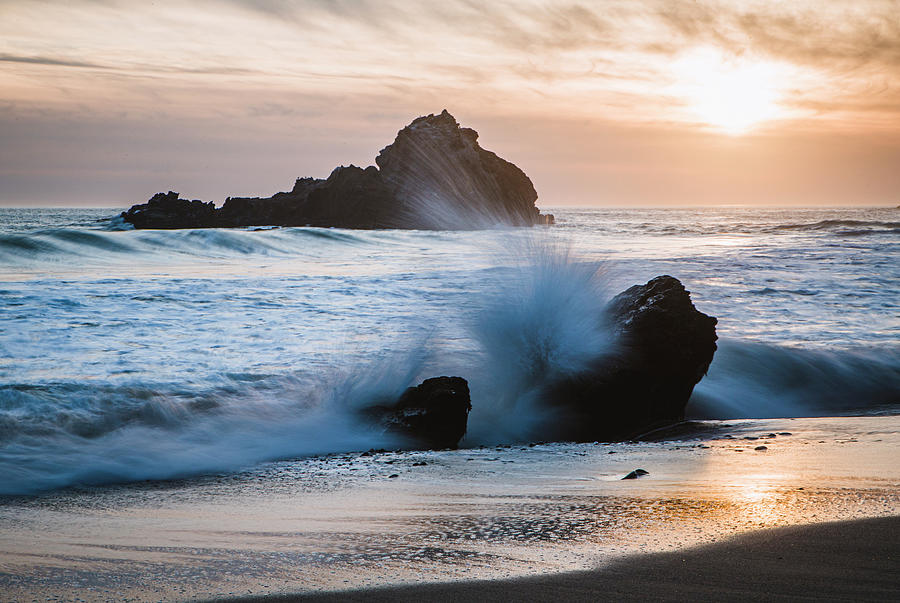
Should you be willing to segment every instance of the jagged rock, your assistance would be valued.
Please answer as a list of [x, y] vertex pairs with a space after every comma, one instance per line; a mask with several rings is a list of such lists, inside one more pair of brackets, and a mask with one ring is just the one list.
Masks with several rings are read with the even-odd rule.
[[191, 228], [265, 226], [311, 226], [367, 229], [386, 228], [445, 229], [477, 228], [494, 224], [525, 225], [553, 223], [553, 216], [540, 214], [534, 203], [538, 197], [529, 178], [517, 167], [477, 145], [477, 132], [460, 126], [445, 109], [441, 114], [420, 117], [399, 132], [394, 142], [383, 149], [376, 159], [377, 167], [360, 168], [352, 165], [335, 169], [327, 179], [299, 178], [290, 192], [281, 192], [267, 198], [229, 197], [219, 210], [212, 203], [190, 202], [178, 198], [178, 193], [157, 194], [146, 204], [132, 206], [121, 218], [139, 228]]
[[307, 217], [306, 225], [328, 227], [335, 226], [360, 229], [391, 228], [402, 227], [393, 210], [394, 201], [385, 186], [377, 168], [370, 166], [364, 169], [352, 165], [348, 167], [337, 167], [321, 186], [317, 186], [311, 190], [302, 211]]
[[469, 128], [461, 128], [453, 116], [445, 110], [441, 114], [418, 118], [399, 132], [393, 144], [383, 148], [376, 160], [385, 183], [412, 220], [431, 228], [469, 228], [473, 225], [485, 225], [501, 223], [516, 225], [532, 225], [544, 221], [535, 205], [537, 194], [530, 180], [520, 168], [478, 145], [478, 132]]
[[581, 441], [629, 439], [651, 430], [683, 420], [685, 407], [695, 386], [706, 373], [716, 350], [716, 319], [696, 310], [688, 292], [678, 280], [670, 276], [658, 276], [644, 285], [636, 285], [615, 297], [608, 306], [608, 319], [615, 333], [615, 341], [610, 354], [599, 359], [587, 371], [549, 386], [547, 396], [561, 412], [552, 430], [554, 438]]
[[136, 205], [120, 215], [124, 220], [130, 222], [137, 228], [159, 228], [163, 229], [186, 228], [200, 228], [214, 220], [215, 208], [212, 202], [207, 203], [197, 200], [180, 199], [178, 193], [170, 191], [166, 193], [156, 193], [146, 204]]
[[646, 475], [650, 475], [648, 471], [639, 468], [639, 469], [634, 470], [629, 473], [621, 479], [624, 480], [638, 479], [639, 478]]
[[397, 226], [388, 221], [391, 200], [376, 167], [371, 166], [365, 169], [352, 165], [335, 168], [328, 179], [299, 178], [291, 191], [277, 194], [269, 198], [229, 198], [215, 216], [214, 225], [221, 227], [232, 227], [261, 225], [342, 227], [347, 228], [376, 228]]
[[399, 436], [411, 446], [432, 449], [455, 448], [466, 431], [468, 414], [471, 409], [471, 400], [467, 381], [463, 378], [442, 376], [428, 379], [418, 386], [407, 389], [396, 402], [389, 404], [377, 404], [363, 410], [363, 416], [384, 426], [389, 433]]

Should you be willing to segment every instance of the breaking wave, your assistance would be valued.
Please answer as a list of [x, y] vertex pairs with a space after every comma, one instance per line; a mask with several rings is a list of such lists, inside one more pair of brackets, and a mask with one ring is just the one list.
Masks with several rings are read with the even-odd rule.
[[852, 220], [844, 220], [830, 219], [828, 220], [822, 220], [810, 223], [794, 223], [784, 224], [772, 227], [773, 230], [812, 231], [818, 231], [852, 229], [848, 232], [873, 232], [886, 231], [895, 233], [900, 231], [900, 222], [886, 221]]
[[718, 419], [815, 416], [831, 413], [855, 410], [862, 411], [887, 405], [900, 404], [900, 350], [842, 350], [836, 351], [808, 350], [762, 343], [725, 339], [719, 342], [719, 346], [707, 376], [697, 385], [688, 407], [688, 414], [695, 418]]
[[0, 261], [12, 265], [27, 265], [37, 263], [80, 263], [86, 260], [107, 263], [119, 261], [171, 260], [181, 256], [204, 258], [224, 258], [254, 255], [265, 256], [290, 256], [304, 253], [304, 248], [311, 242], [340, 245], [385, 244], [391, 238], [374, 233], [306, 227], [266, 229], [207, 229], [160, 231], [132, 231], [64, 229], [49, 229], [23, 234], [0, 234]]
[[[818, 415], [900, 404], [900, 352], [896, 344], [896, 234], [900, 228], [893, 210], [711, 210], [563, 210], [556, 228], [469, 232], [357, 231], [303, 227], [255, 229], [133, 230], [108, 215], [112, 212], [6, 212], [0, 224], [0, 272], [4, 273], [0, 322], [0, 383], [0, 494], [28, 494], [64, 487], [237, 471], [262, 461], [398, 445], [379, 430], [357, 421], [357, 407], [395, 396], [428, 376], [460, 375], [469, 381], [473, 407], [463, 446], [544, 439], [542, 427], [555, 417], [541, 396], [546, 382], [581, 370], [609, 348], [611, 338], [599, 317], [612, 294], [666, 272], [684, 280], [700, 309], [719, 317], [720, 346], [707, 375], [696, 388], [687, 412], [694, 417], [725, 418]], [[754, 236], [728, 238], [724, 247], [714, 237], [735, 234]], [[613, 269], [600, 260], [616, 257]]]
[[[92, 381], [5, 385], [0, 392], [0, 495], [29, 494], [74, 485], [93, 485], [236, 471], [258, 462], [324, 453], [394, 447], [398, 444], [377, 428], [358, 422], [356, 409], [378, 400], [395, 398], [406, 388], [431, 375], [456, 374], [469, 379], [474, 404], [463, 446], [539, 439], [552, 412], [540, 397], [542, 383], [579, 371], [610, 347], [609, 333], [599, 318], [609, 296], [603, 264], [574, 257], [566, 248], [542, 245], [519, 248], [517, 266], [489, 269], [454, 324], [462, 329], [454, 347], [438, 343], [447, 335], [436, 332], [428, 317], [411, 317], [411, 331], [432, 335], [382, 346], [385, 352], [363, 354], [368, 360], [333, 359], [332, 367], [272, 375], [228, 374], [201, 376], [198, 381], [174, 384], [153, 382], [141, 377], [129, 383]], [[813, 351], [726, 339], [722, 340], [707, 377], [699, 384], [687, 409], [690, 415], [707, 418], [803, 416], [900, 402], [900, 355], [896, 352]]]
[[218, 383], [209, 389], [150, 383], [88, 385], [73, 383], [56, 383], [37, 386], [13, 385], [0, 388], [0, 488], [0, 495], [23, 495], [74, 485], [97, 485], [155, 479], [170, 479], [220, 471], [236, 471], [258, 462], [374, 447], [394, 447], [397, 443], [384, 433], [357, 420], [356, 407], [384, 397], [396, 397], [412, 381], [408, 362], [386, 362], [354, 374], [342, 373], [318, 381], [292, 374], [268, 376], [221, 376], [211, 380]]

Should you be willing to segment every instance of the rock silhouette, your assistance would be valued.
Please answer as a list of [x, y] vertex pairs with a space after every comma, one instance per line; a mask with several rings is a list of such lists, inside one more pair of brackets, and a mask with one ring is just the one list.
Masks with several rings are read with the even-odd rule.
[[554, 425], [548, 426], [548, 435], [561, 440], [590, 441], [613, 441], [633, 438], [645, 432], [684, 420], [685, 408], [695, 386], [706, 373], [716, 350], [716, 319], [696, 310], [687, 291], [678, 279], [668, 276], [659, 276], [642, 285], [636, 285], [617, 295], [609, 304], [607, 314], [615, 333], [614, 352], [594, 362], [589, 370], [551, 385], [546, 393], [547, 399], [561, 411]]
[[456, 448], [466, 431], [469, 412], [472, 408], [468, 383], [464, 378], [443, 376], [427, 379], [417, 386], [409, 388], [393, 403], [377, 404], [363, 409], [363, 415], [370, 420], [385, 427], [386, 431], [401, 438], [409, 447], [431, 449]]
[[399, 132], [394, 142], [381, 150], [376, 160], [377, 166], [362, 168], [351, 165], [336, 168], [327, 179], [299, 178], [290, 192], [281, 192], [266, 198], [229, 197], [219, 209], [213, 203], [180, 199], [176, 192], [157, 193], [146, 203], [133, 206], [120, 216], [136, 228], [166, 229], [265, 226], [309, 226], [363, 229], [399, 228], [410, 229], [474, 229], [499, 224], [522, 226], [553, 223], [553, 215], [541, 215], [535, 204], [537, 194], [528, 176], [515, 165], [480, 147], [477, 132], [460, 126], [452, 115], [445, 110], [438, 115], [419, 117]]

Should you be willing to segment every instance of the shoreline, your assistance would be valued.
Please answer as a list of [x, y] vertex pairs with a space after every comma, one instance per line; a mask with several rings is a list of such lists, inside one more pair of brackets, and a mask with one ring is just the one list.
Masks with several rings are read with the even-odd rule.
[[260, 596], [226, 599], [234, 603], [313, 601], [495, 601], [528, 600], [550, 601], [693, 600], [739, 601], [754, 600], [839, 600], [872, 601], [900, 600], [900, 515], [880, 518], [766, 529], [743, 534], [722, 542], [670, 552], [631, 555], [594, 570], [512, 579], [371, 588], [312, 594]]
[[[540, 598], [598, 598], [587, 582], [608, 581], [610, 567], [627, 574], [612, 598], [643, 592], [659, 581], [659, 571], [644, 568], [660, 554], [694, 554], [699, 548], [784, 527], [788, 530], [737, 569], [750, 571], [750, 562], [764, 561], [770, 548], [784, 548], [794, 527], [886, 517], [885, 524], [870, 537], [834, 537], [839, 567], [865, 577], [851, 565], [887, 551], [896, 559], [900, 490], [896, 451], [900, 445], [900, 416], [722, 421], [697, 439], [618, 443], [554, 443], [440, 451], [356, 453], [270, 462], [243, 471], [182, 480], [75, 489], [0, 503], [0, 600], [162, 601], [229, 600], [236, 597], [347, 597], [347, 593], [418, 598], [511, 599], [510, 589]], [[787, 566], [798, 571], [820, 563], [793, 561]], [[650, 473], [638, 479], [621, 479], [639, 467]], [[713, 592], [680, 598], [725, 599]], [[551, 580], [545, 597], [533, 585]]]

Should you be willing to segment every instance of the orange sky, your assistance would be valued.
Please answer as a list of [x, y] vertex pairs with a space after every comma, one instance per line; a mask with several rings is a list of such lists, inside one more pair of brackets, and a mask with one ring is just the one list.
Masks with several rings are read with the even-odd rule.
[[185, 197], [220, 201], [227, 195], [269, 194], [290, 188], [296, 176], [324, 177], [338, 164], [366, 165], [414, 117], [447, 108], [464, 125], [478, 129], [482, 145], [521, 166], [534, 180], [541, 206], [746, 204], [791, 205], [900, 205], [900, 1], [809, 2], [504, 1], [211, 0], [188, 3], [75, 0], [68, 2], [0, 1], [0, 205], [131, 205], [161, 190], [179, 190]]

